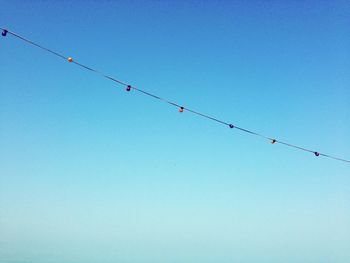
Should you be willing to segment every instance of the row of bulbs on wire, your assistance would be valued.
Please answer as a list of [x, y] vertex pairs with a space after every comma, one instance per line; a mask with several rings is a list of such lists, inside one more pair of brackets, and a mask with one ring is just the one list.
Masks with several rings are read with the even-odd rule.
[[129, 92], [133, 89], [143, 94], [154, 98], [162, 101], [173, 106], [177, 107], [179, 112], [182, 113], [186, 110], [201, 117], [208, 119], [227, 126], [232, 129], [235, 128], [244, 132], [260, 137], [264, 139], [268, 139], [272, 144], [278, 143], [283, 145], [307, 152], [313, 153], [317, 157], [321, 155], [322, 156], [344, 162], [350, 163], [350, 160], [348, 160], [315, 151], [279, 140], [269, 137], [260, 134], [234, 125], [230, 123], [220, 120], [216, 118], [191, 109], [186, 107], [186, 108], [174, 102], [165, 99], [158, 96], [154, 94], [133, 86], [115, 78], [107, 75], [97, 70], [77, 62], [71, 57], [67, 57], [56, 52], [50, 49], [40, 45], [26, 38], [6, 29], [0, 28], [2, 31], [2, 36], [6, 37], [8, 33], [22, 40], [23, 41], [42, 49], [68, 61], [69, 63], [73, 63], [85, 69], [99, 74], [108, 79], [126, 87], [126, 91]]

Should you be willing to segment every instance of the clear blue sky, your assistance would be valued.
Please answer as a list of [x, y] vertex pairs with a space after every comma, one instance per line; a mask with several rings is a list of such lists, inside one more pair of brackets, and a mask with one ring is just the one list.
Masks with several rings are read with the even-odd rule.
[[[99, 263], [265, 262], [350, 262], [350, 165], [270, 143], [194, 116], [133, 92], [127, 93], [124, 88], [9, 36], [0, 40], [0, 263]], [[252, 130], [310, 148], [350, 159], [350, 5], [348, 1], [1, 1], [0, 25], [75, 59], [151, 92]]]

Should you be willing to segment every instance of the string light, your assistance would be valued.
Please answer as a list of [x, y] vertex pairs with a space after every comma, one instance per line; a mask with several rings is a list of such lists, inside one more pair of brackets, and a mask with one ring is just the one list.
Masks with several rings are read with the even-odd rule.
[[[174, 102], [169, 101], [154, 94], [150, 93], [146, 91], [130, 85], [113, 77], [107, 75], [97, 70], [77, 62], [72, 59], [72, 57], [67, 57], [56, 52], [52, 50], [38, 44], [24, 37], [6, 29], [0, 28], [2, 31], [2, 36], [9, 34], [27, 43], [35, 46], [50, 53], [77, 65], [85, 69], [93, 72], [99, 74], [105, 78], [117, 83], [126, 87], [126, 91], [130, 91], [132, 87], [134, 90], [158, 100], [162, 101], [172, 106], [179, 108], [179, 112], [184, 112], [184, 107]], [[350, 163], [350, 160], [348, 160], [330, 155], [321, 153], [305, 148], [278, 140], [263, 135], [234, 125], [202, 113], [186, 108], [187, 111], [199, 116], [216, 122], [223, 125], [227, 126], [232, 129], [235, 128], [243, 132], [268, 140], [273, 144], [278, 143], [299, 150], [307, 152], [312, 153], [316, 156], [321, 156], [344, 162]]]

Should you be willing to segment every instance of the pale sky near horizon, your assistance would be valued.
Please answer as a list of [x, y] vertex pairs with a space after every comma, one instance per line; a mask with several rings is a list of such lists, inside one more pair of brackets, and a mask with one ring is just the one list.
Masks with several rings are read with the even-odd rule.
[[[0, 263], [59, 263], [224, 262], [350, 262], [350, 165], [267, 142], [176, 109], [134, 92], [125, 92], [124, 88], [9, 36], [0, 38]], [[345, 1], [21, 1], [0, 1], [0, 25], [79, 61], [141, 88], [189, 107], [263, 134], [346, 159], [350, 159], [350, 3]]]

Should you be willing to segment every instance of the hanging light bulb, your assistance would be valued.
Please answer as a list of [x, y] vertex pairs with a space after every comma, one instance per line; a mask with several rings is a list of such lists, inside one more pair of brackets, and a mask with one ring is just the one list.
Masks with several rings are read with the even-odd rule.
[[128, 93], [131, 89], [131, 85], [127, 85], [126, 91], [128, 91]]
[[180, 114], [181, 113], [184, 111], [184, 107], [180, 107], [179, 110]]
[[67, 58], [68, 62], [73, 62], [73, 58], [71, 57], [69, 57]]
[[6, 37], [5, 36], [7, 35], [8, 31], [9, 30], [4, 29], [2, 32], [2, 36]]
[[271, 144], [275, 144], [276, 143], [276, 139], [272, 139], [271, 142]]

